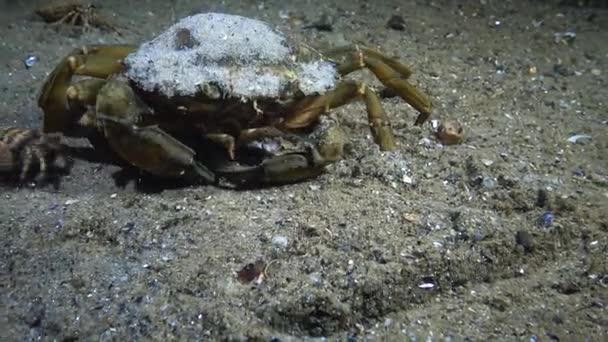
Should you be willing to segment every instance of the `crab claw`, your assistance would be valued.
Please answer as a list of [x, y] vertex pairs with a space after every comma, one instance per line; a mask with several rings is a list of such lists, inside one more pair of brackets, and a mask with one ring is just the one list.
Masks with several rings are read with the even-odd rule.
[[265, 160], [259, 164], [250, 166], [237, 163], [232, 163], [224, 165], [214, 170], [217, 175], [222, 177], [233, 183], [242, 185], [246, 184], [248, 185], [257, 183], [264, 184], [281, 184], [294, 183], [315, 177], [323, 173], [325, 167], [328, 163], [315, 150], [309, 155], [302, 153], [294, 153], [283, 155], [275, 156]]
[[101, 128], [109, 144], [117, 154], [130, 164], [153, 175], [164, 177], [185, 178], [192, 181], [201, 180], [211, 183], [215, 183], [215, 175], [202, 164], [195, 159], [196, 152], [155, 125], [140, 126], [140, 116], [150, 110], [136, 96], [131, 88], [126, 84], [116, 80], [110, 80], [100, 89], [96, 109], [97, 126]]
[[212, 168], [216, 174], [235, 184], [247, 185], [252, 184], [279, 184], [294, 183], [316, 177], [323, 173], [326, 167], [341, 158], [346, 140], [344, 133], [336, 121], [328, 117], [322, 117], [315, 130], [306, 136], [286, 135], [281, 138], [287, 140], [278, 145], [284, 144], [285, 151], [278, 154], [271, 153], [270, 157], [266, 158], [256, 165], [243, 165], [236, 162], [232, 162]]

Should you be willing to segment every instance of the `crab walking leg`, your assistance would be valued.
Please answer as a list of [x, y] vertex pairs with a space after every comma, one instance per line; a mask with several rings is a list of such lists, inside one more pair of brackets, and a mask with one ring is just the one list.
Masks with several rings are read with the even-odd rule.
[[136, 96], [132, 89], [126, 84], [110, 79], [100, 91], [96, 107], [98, 126], [102, 127], [106, 139], [115, 152], [131, 165], [155, 175], [165, 177], [186, 178], [192, 180], [203, 180], [211, 183], [215, 182], [215, 175], [194, 158], [196, 154], [193, 150], [165, 132], [157, 126], [138, 126], [139, 116], [149, 110]]
[[105, 78], [121, 70], [120, 60], [136, 49], [133, 45], [93, 45], [73, 50], [69, 55], [63, 58], [47, 78], [38, 99], [38, 104], [44, 112], [43, 129], [44, 133], [59, 132], [65, 132], [73, 121], [76, 109], [71, 108], [67, 95], [73, 75], [75, 74]]
[[242, 130], [239, 134], [237, 141], [237, 146], [241, 146], [253, 141], [265, 138], [269, 138], [286, 136], [288, 134], [273, 126], [262, 126], [264, 127], [251, 128]]
[[0, 141], [0, 173], [3, 173], [13, 171], [16, 167], [16, 161], [13, 152], [6, 143]]
[[105, 84], [107, 80], [99, 79], [84, 79], [73, 84], [66, 89], [66, 95], [71, 106], [73, 104], [76, 106], [91, 106], [95, 105], [99, 91]]
[[375, 92], [369, 87], [363, 83], [355, 81], [344, 81], [337, 86], [334, 90], [326, 94], [307, 100], [303, 103], [298, 105], [293, 113], [283, 122], [283, 126], [288, 129], [294, 129], [306, 127], [310, 125], [317, 120], [319, 116], [331, 109], [344, 105], [357, 97], [362, 97], [366, 105], [371, 132], [375, 142], [385, 151], [394, 149], [396, 145], [394, 139], [389, 120], [381, 105], [380, 100]]
[[[411, 69], [402, 63], [379, 52], [372, 49], [354, 45], [356, 46], [348, 46], [335, 48], [324, 52], [324, 55], [332, 57], [338, 57], [350, 54], [355, 54], [357, 58], [353, 60], [360, 60], [360, 54], [364, 54], [369, 57], [377, 59], [381, 61], [400, 74], [404, 78], [409, 78], [413, 73]], [[346, 63], [338, 66], [342, 75], [358, 70], [365, 67], [361, 62], [354, 64]], [[352, 65], [347, 68], [347, 64]]]
[[236, 147], [235, 138], [229, 134], [223, 133], [209, 133], [204, 136], [210, 140], [223, 146], [229, 156], [230, 160], [235, 160], [235, 151]]
[[[415, 125], [421, 125], [427, 120], [431, 112], [431, 104], [427, 97], [407, 81], [403, 74], [404, 70], [398, 71], [393, 68], [382, 60], [378, 58], [368, 56], [360, 51], [352, 55], [348, 61], [338, 66], [338, 70], [340, 74], [345, 75], [358, 69], [367, 68], [375, 74], [384, 85], [396, 91], [404, 100], [420, 113], [415, 122]], [[412, 73], [406, 73], [407, 77]]]
[[[420, 113], [415, 122], [415, 125], [421, 125], [427, 120], [431, 112], [431, 103], [427, 97], [407, 81], [404, 75], [405, 70], [398, 71], [394, 69], [382, 59], [366, 55], [362, 50], [353, 54], [350, 59], [338, 66], [338, 70], [342, 76], [359, 69], [367, 68], [375, 74], [375, 75], [385, 86], [394, 90], [409, 104]], [[384, 60], [391, 60], [385, 57]], [[408, 76], [412, 73], [410, 72], [406, 75]]]
[[102, 78], [106, 78], [113, 74], [119, 73], [123, 68], [120, 60], [115, 58], [115, 57], [103, 55], [79, 55], [68, 57], [69, 65], [74, 74]]
[[66, 95], [67, 89], [71, 80], [72, 75], [67, 58], [64, 58], [56, 67], [47, 79], [43, 87], [40, 95], [38, 99], [38, 104], [44, 112], [43, 123], [43, 131], [48, 133], [65, 131], [67, 127], [71, 124], [72, 113], [70, 109]]

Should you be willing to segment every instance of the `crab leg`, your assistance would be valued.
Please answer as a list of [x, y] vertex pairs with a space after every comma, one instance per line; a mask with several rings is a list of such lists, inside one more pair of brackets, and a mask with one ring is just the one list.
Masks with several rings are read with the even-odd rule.
[[237, 139], [237, 146], [241, 146], [253, 141], [265, 138], [281, 137], [287, 134], [278, 128], [273, 126], [264, 126], [255, 128], [245, 129], [241, 131]]
[[106, 78], [111, 75], [120, 72], [123, 68], [120, 60], [114, 57], [105, 55], [78, 55], [68, 57], [69, 66], [73, 73], [77, 75], [82, 75], [101, 78]]
[[60, 62], [48, 77], [44, 84], [38, 100], [38, 104], [45, 113], [43, 121], [43, 130], [45, 133], [54, 132], [61, 132], [66, 133], [68, 128], [77, 114], [76, 110], [70, 106], [67, 96], [68, 89], [71, 81], [74, 74], [93, 76], [102, 78], [106, 78], [112, 74], [120, 71], [118, 60], [123, 58], [136, 48], [130, 45], [94, 45], [75, 50], [60, 61]]
[[43, 132], [58, 132], [65, 131], [65, 128], [69, 126], [71, 122], [71, 111], [67, 100], [66, 93], [68, 87], [72, 76], [67, 58], [64, 58], [57, 66], [47, 79], [42, 89], [42, 91], [38, 99], [38, 104], [45, 113], [43, 120]]
[[431, 104], [427, 97], [406, 80], [412, 73], [411, 69], [396, 60], [371, 49], [357, 46], [352, 47], [343, 47], [330, 50], [326, 54], [330, 56], [340, 56], [345, 54], [349, 54], [344, 62], [338, 65], [338, 72], [343, 76], [360, 69], [367, 68], [374, 73], [385, 86], [396, 91], [398, 95], [413, 107], [420, 113], [415, 122], [415, 125], [421, 125], [427, 120], [431, 112]]
[[352, 55], [350, 59], [338, 67], [338, 71], [343, 75], [358, 69], [367, 68], [374, 73], [385, 86], [396, 91], [398, 95], [413, 107], [420, 113], [415, 122], [415, 125], [421, 125], [427, 120], [431, 112], [431, 104], [427, 97], [409, 83], [403, 75], [403, 70], [400, 72], [394, 69], [382, 59], [366, 55], [364, 52], [361, 51]]
[[98, 93], [101, 88], [106, 82], [106, 80], [100, 79], [84, 79], [73, 84], [66, 89], [66, 95], [71, 105], [91, 106], [95, 105]]
[[[404, 78], [409, 78], [413, 73], [410, 68], [393, 58], [388, 57], [372, 49], [358, 46], [346, 46], [332, 49], [323, 53], [328, 56], [341, 56], [349, 53], [354, 54], [358, 57], [361, 53], [369, 57], [377, 59], [396, 71]], [[361, 63], [353, 65], [350, 68], [346, 66], [350, 63], [345, 63], [338, 66], [340, 73], [344, 75], [362, 68], [366, 66], [361, 66]], [[356, 60], [360, 60], [360, 58], [353, 58]]]
[[235, 138], [231, 135], [224, 133], [209, 133], [204, 136], [213, 142], [221, 144], [227, 152], [230, 160], [235, 160], [235, 151], [236, 147]]
[[307, 127], [317, 120], [319, 116], [331, 109], [344, 105], [356, 97], [362, 97], [366, 105], [371, 132], [375, 142], [379, 145], [382, 150], [391, 150], [395, 148], [395, 143], [390, 124], [390, 122], [381, 105], [380, 100], [375, 92], [369, 87], [363, 83], [355, 81], [344, 81], [336, 87], [333, 91], [298, 105], [293, 114], [286, 118], [282, 125], [288, 129], [293, 129]]

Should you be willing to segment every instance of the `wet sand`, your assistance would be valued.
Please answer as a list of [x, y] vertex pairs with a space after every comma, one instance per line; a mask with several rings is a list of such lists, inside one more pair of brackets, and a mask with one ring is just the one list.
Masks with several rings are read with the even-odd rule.
[[[96, 30], [83, 33], [52, 29], [33, 14], [34, 1], [3, 1], [0, 6], [0, 126], [40, 127], [42, 113], [35, 102], [43, 81], [59, 60], [76, 46], [104, 43], [140, 43], [155, 36], [177, 19], [196, 12], [215, 11], [245, 15], [291, 29], [302, 41], [320, 47], [360, 44], [378, 48], [413, 66], [412, 82], [430, 95], [435, 107], [434, 120], [455, 119], [464, 125], [467, 139], [459, 145], [443, 146], [434, 138], [430, 124], [414, 127], [415, 111], [397, 97], [382, 100], [396, 133], [399, 148], [393, 153], [379, 153], [370, 136], [364, 104], [356, 102], [335, 111], [350, 140], [343, 160], [328, 168], [327, 173], [311, 181], [277, 187], [236, 191], [207, 186], [168, 186], [160, 190], [115, 181], [121, 166], [96, 160], [78, 160], [59, 188], [0, 186], [3, 203], [0, 207], [0, 339], [4, 341], [29, 340], [239, 340], [286, 341], [326, 337], [339, 340], [489, 340], [598, 341], [607, 334], [608, 266], [608, 115], [606, 97], [608, 66], [608, 10], [595, 8], [559, 6], [556, 1], [381, 1], [303, 1], [296, 4], [279, 1], [250, 2], [144, 1], [133, 2], [108, 0], [101, 7], [122, 29], [123, 35]], [[240, 284], [235, 273], [258, 259], [268, 264], [265, 276], [259, 283]], [[301, 28], [320, 19], [326, 13], [333, 31]], [[404, 31], [386, 28], [392, 15], [403, 16]], [[371, 74], [364, 72], [353, 77], [380, 86]], [[23, 59], [33, 53], [40, 61], [25, 69]], [[576, 133], [592, 136], [574, 143], [567, 140]]]

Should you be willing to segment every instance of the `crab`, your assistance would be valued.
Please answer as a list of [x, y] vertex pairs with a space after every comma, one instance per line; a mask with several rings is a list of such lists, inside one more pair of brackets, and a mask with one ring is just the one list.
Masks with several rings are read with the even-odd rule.
[[62, 144], [60, 135], [43, 135], [37, 130], [15, 127], [0, 127], [0, 173], [11, 178], [18, 178], [19, 182], [27, 180], [36, 172], [38, 172], [38, 178], [42, 183], [48, 179], [53, 169], [62, 170], [69, 168], [70, 162], [66, 155]]
[[36, 8], [34, 12], [44, 20], [54, 26], [64, 24], [68, 24], [74, 26], [81, 26], [83, 33], [93, 27], [97, 27], [109, 31], [120, 33], [115, 24], [105, 16], [101, 14], [95, 5], [78, 0], [60, 0], [48, 2], [43, 5]]
[[[183, 18], [154, 39], [138, 47], [131, 45], [94, 45], [76, 49], [60, 61], [43, 86], [38, 103], [44, 112], [43, 131], [49, 133], [59, 132], [69, 136], [92, 136], [98, 133], [122, 159], [139, 169], [162, 177], [183, 177], [213, 182], [220, 176], [261, 180], [270, 183], [292, 182], [316, 176], [341, 157], [340, 141], [333, 141], [335, 129], [318, 129], [320, 120], [327, 113], [356, 99], [365, 101], [371, 134], [381, 150], [393, 150], [396, 146], [389, 120], [375, 91], [365, 83], [345, 78], [350, 73], [367, 67], [386, 87], [392, 89], [420, 113], [414, 124], [422, 125], [431, 114], [431, 103], [425, 95], [407, 81], [412, 71], [403, 64], [372, 49], [358, 46], [344, 47], [322, 52], [302, 44], [297, 44], [264, 22], [235, 15], [216, 13], [203, 13]], [[244, 147], [267, 139], [289, 141], [302, 148], [268, 156], [258, 163], [243, 165], [236, 162], [249, 152]], [[221, 145], [228, 162], [210, 165], [204, 149], [196, 149], [194, 143], [205, 140]], [[311, 142], [307, 137], [311, 135], [321, 138]]]

